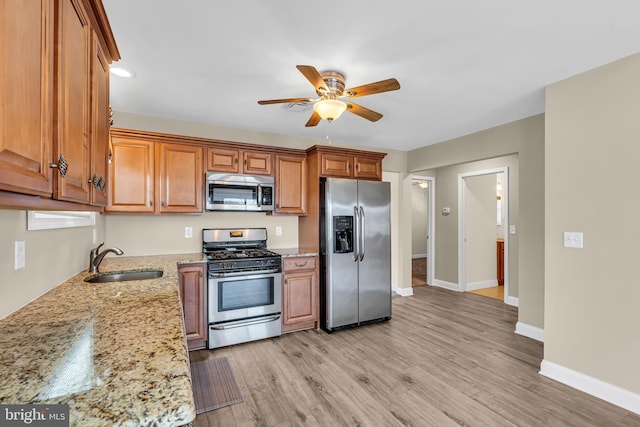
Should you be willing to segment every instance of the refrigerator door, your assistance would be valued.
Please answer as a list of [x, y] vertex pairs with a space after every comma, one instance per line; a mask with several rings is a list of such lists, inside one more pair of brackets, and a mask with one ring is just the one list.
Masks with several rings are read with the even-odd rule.
[[[323, 290], [325, 301], [325, 328], [330, 330], [358, 323], [358, 264], [355, 251], [338, 253], [342, 250], [335, 247], [336, 243], [334, 224], [334, 217], [352, 217], [355, 226], [354, 208], [357, 202], [357, 181], [345, 179], [328, 179], [324, 185], [325, 194], [324, 213], [324, 225], [326, 232], [324, 253], [326, 265], [325, 274], [325, 285]], [[357, 248], [356, 242], [352, 245]]]
[[388, 182], [365, 181], [358, 181], [358, 206], [359, 218], [358, 243], [357, 247], [359, 251], [359, 323], [386, 318], [391, 317], [391, 269], [390, 218], [390, 186]]

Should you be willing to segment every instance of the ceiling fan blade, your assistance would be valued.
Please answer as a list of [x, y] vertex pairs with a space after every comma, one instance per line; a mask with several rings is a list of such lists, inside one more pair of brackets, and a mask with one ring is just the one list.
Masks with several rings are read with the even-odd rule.
[[319, 114], [314, 111], [313, 113], [306, 124], [305, 123], [305, 127], [312, 127], [317, 125], [321, 120], [321, 118]]
[[309, 82], [313, 85], [317, 92], [329, 92], [328, 88], [322, 77], [315, 67], [306, 65], [297, 65], [296, 68], [306, 77]]
[[394, 78], [390, 78], [385, 80], [356, 87], [348, 89], [343, 92], [347, 97], [352, 98], [368, 95], [389, 91], [397, 90], [400, 89], [400, 85], [398, 81]]
[[351, 102], [347, 102], [347, 111], [357, 115], [373, 122], [377, 121], [383, 117], [383, 115], [379, 113], [369, 109], [357, 104]]
[[286, 98], [288, 99], [284, 99], [264, 100], [258, 101], [258, 104], [263, 105], [275, 104], [282, 103], [292, 103], [307, 102], [311, 102], [314, 100], [310, 98]]

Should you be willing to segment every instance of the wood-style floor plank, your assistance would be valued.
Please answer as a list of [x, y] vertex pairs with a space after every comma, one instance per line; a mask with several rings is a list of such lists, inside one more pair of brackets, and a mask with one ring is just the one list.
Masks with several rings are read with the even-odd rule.
[[543, 354], [542, 344], [514, 333], [518, 310], [497, 300], [468, 293], [459, 293], [428, 286], [414, 289], [414, 297], [393, 298], [393, 318], [387, 322], [331, 333], [311, 330], [292, 333], [275, 338], [218, 349], [191, 352], [192, 361], [224, 356], [229, 358], [245, 398], [243, 402], [198, 415], [194, 423], [196, 427], [230, 426], [499, 426], [640, 426], [640, 416], [549, 379], [538, 373]]

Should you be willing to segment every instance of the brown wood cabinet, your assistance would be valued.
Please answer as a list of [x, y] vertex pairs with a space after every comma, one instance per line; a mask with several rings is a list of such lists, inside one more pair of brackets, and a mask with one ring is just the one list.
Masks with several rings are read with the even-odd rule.
[[[0, 57], [5, 59], [0, 77], [0, 145], [0, 190], [7, 192], [0, 195], [14, 207], [71, 208], [68, 203], [105, 205], [106, 197], [92, 193], [93, 184], [92, 173], [102, 173], [102, 183], [106, 186], [106, 150], [102, 151], [108, 134], [94, 119], [102, 111], [108, 111], [108, 64], [120, 57], [100, 0], [7, 0], [0, 3], [0, 15], [5, 18], [5, 25], [0, 25]], [[43, 199], [19, 198], [19, 194], [43, 196]], [[52, 169], [52, 165], [57, 165], [57, 170]], [[100, 183], [98, 174], [95, 182]]]
[[198, 213], [203, 211], [203, 147], [195, 145], [155, 142], [144, 137], [124, 131], [114, 130], [112, 139], [113, 147], [112, 162], [110, 167], [109, 180], [110, 184], [109, 203], [106, 210], [110, 212], [145, 213]]
[[306, 156], [282, 155], [276, 154], [275, 165], [275, 180], [276, 200], [275, 213], [282, 214], [287, 214], [306, 215], [307, 163]]
[[91, 160], [89, 172], [90, 203], [95, 206], [106, 206], [108, 202], [108, 170], [110, 117], [109, 104], [109, 63], [102, 47], [94, 31], [92, 41], [91, 87], [92, 91], [91, 96], [92, 100], [91, 105]]
[[213, 172], [223, 172], [262, 175], [272, 175], [272, 163], [273, 161], [271, 153], [256, 152], [215, 147], [211, 147], [207, 149], [207, 170]]
[[382, 158], [351, 154], [342, 152], [338, 153], [323, 151], [319, 152], [320, 170], [320, 176], [327, 177], [347, 178], [377, 180], [381, 180], [382, 176]]
[[183, 264], [178, 266], [179, 285], [180, 295], [182, 303], [184, 323], [188, 349], [193, 350], [205, 348], [207, 339], [207, 326], [206, 315], [205, 275], [206, 263], [198, 263], [196, 264]]
[[283, 324], [282, 328], [283, 332], [290, 332], [296, 330], [318, 328], [318, 285], [317, 256], [309, 256], [305, 257], [287, 257], [283, 258]]

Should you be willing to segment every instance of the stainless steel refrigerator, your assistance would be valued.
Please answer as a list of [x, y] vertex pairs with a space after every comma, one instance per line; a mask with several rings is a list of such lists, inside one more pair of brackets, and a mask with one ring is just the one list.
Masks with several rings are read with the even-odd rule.
[[321, 285], [320, 297], [321, 303], [321, 326], [328, 332], [372, 322], [391, 319], [390, 193], [389, 183], [384, 182], [329, 178], [321, 181], [320, 196], [320, 215]]

